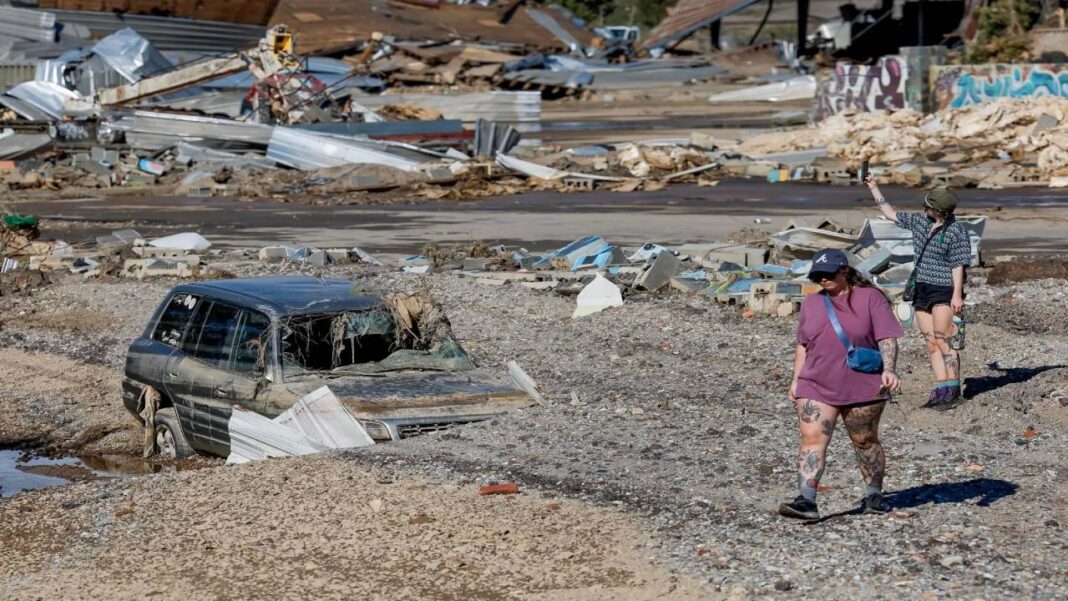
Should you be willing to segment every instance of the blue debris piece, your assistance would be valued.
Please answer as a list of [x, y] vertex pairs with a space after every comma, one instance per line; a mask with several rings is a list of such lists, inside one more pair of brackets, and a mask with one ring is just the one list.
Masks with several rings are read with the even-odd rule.
[[594, 267], [599, 268], [603, 268], [610, 264], [618, 248], [613, 245], [603, 249], [595, 254], [582, 256], [577, 259], [572, 266], [571, 271], [578, 271], [581, 269]]
[[790, 269], [786, 267], [772, 264], [765, 264], [756, 268], [756, 271], [760, 273], [775, 277], [787, 277], [790, 273]]
[[722, 262], [719, 266], [718, 271], [722, 273], [725, 272], [744, 272], [748, 273], [750, 270], [749, 268], [730, 262]]
[[809, 272], [811, 268], [812, 262], [811, 260], [795, 260], [790, 267], [790, 271], [797, 276], [806, 276]]
[[552, 259], [557, 258], [566, 259], [568, 266], [573, 268], [577, 261], [584, 256], [593, 255], [597, 254], [611, 245], [601, 237], [591, 235], [579, 239], [543, 258], [534, 264], [535, 267], [546, 267], [551, 266]]
[[767, 280], [760, 278], [741, 278], [730, 284], [725, 292], [729, 294], [738, 293], [749, 292], [751, 288], [754, 284], [763, 283], [767, 281]]
[[675, 276], [677, 279], [692, 280], [708, 280], [710, 276], [709, 272], [705, 270], [698, 270], [694, 271], [690, 271], [681, 273]]

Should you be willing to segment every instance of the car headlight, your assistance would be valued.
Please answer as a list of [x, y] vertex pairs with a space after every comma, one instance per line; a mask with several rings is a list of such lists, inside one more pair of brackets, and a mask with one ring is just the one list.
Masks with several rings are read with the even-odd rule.
[[365, 420], [359, 420], [370, 437], [377, 442], [389, 441], [392, 439], [388, 428], [383, 422]]

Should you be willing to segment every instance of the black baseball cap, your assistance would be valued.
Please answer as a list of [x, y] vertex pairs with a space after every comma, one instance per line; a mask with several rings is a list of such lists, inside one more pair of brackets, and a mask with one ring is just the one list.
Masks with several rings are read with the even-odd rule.
[[812, 264], [809, 271], [810, 275], [816, 273], [833, 273], [837, 272], [839, 268], [850, 265], [847, 257], [844, 252], [838, 249], [824, 249], [819, 251], [813, 256]]

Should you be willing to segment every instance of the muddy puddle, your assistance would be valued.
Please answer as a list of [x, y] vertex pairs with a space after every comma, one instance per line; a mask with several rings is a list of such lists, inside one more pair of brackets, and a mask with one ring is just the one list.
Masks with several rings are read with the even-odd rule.
[[205, 466], [182, 463], [162, 464], [124, 455], [86, 456], [50, 458], [15, 449], [0, 449], [0, 496], [7, 498], [24, 491], [35, 490], [85, 481], [129, 477], [154, 473], [198, 468]]

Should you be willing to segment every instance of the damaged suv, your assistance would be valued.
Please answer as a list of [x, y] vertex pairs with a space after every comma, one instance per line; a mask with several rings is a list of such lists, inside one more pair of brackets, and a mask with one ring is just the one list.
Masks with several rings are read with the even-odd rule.
[[[123, 405], [143, 422], [151, 418], [156, 446], [163, 455], [182, 457], [197, 451], [226, 457], [230, 449], [228, 423], [234, 405], [274, 418], [316, 389], [327, 385], [376, 442], [398, 440], [479, 420], [535, 403], [527, 393], [512, 387], [486, 383], [469, 376], [475, 365], [454, 337], [440, 308], [421, 295], [379, 295], [359, 292], [350, 281], [307, 277], [266, 277], [203, 282], [177, 286], [163, 299], [142, 335], [129, 347], [123, 384]], [[145, 404], [153, 398], [159, 401], [147, 412]]]

